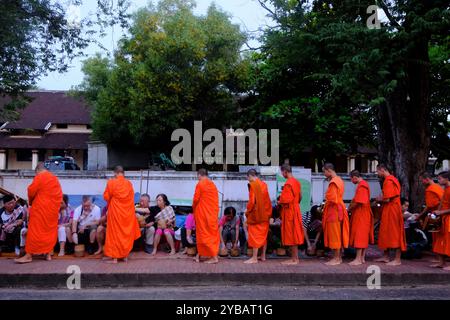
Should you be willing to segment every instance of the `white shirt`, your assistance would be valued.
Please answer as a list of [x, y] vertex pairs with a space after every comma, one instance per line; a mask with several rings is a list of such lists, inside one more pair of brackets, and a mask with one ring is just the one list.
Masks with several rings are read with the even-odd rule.
[[80, 219], [82, 212], [82, 205], [81, 205], [75, 209], [74, 213], [73, 218], [74, 221], [78, 221], [80, 226], [84, 226], [92, 224], [96, 221], [100, 220], [101, 216], [101, 212], [100, 208], [96, 205], [94, 204], [90, 213], [85, 217], [80, 220]]

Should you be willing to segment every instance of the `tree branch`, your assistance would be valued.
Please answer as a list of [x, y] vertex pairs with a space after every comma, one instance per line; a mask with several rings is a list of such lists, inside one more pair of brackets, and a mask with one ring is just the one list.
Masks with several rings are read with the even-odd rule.
[[385, 4], [383, 0], [379, 0], [378, 2], [383, 10], [385, 12], [386, 16], [392, 25], [399, 29], [403, 28], [402, 27], [395, 19], [389, 11], [389, 9], [387, 5]]

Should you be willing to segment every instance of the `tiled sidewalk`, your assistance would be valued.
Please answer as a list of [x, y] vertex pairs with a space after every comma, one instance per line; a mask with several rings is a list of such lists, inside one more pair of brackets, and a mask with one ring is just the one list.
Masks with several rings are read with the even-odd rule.
[[62, 258], [54, 257], [53, 261], [47, 262], [37, 256], [32, 263], [23, 265], [16, 265], [11, 258], [0, 258], [0, 287], [11, 286], [42, 286], [53, 287], [64, 286], [68, 276], [67, 268], [73, 264], [80, 268], [85, 285], [94, 287], [113, 286], [177, 285], [207, 285], [212, 283], [243, 284], [249, 283], [270, 284], [274, 283], [300, 285], [366, 285], [367, 278], [371, 275], [367, 271], [368, 266], [375, 265], [379, 266], [381, 271], [381, 279], [391, 285], [412, 285], [428, 283], [443, 284], [450, 283], [450, 272], [439, 269], [430, 268], [430, 257], [426, 257], [420, 260], [404, 260], [402, 265], [397, 267], [387, 266], [382, 263], [373, 263], [374, 258], [378, 255], [375, 250], [368, 257], [366, 266], [350, 266], [346, 263], [338, 266], [325, 266], [326, 258], [306, 257], [301, 260], [301, 264], [294, 266], [288, 266], [280, 265], [284, 258], [275, 257], [269, 258], [266, 262], [253, 265], [248, 265], [243, 263], [247, 257], [243, 256], [238, 258], [221, 258], [219, 263], [215, 265], [200, 264], [194, 263], [193, 258], [180, 254], [170, 256], [164, 253], [159, 253], [155, 258], [143, 252], [132, 252], [128, 263], [120, 262], [115, 265], [106, 263], [99, 257], [76, 258], [68, 256]]

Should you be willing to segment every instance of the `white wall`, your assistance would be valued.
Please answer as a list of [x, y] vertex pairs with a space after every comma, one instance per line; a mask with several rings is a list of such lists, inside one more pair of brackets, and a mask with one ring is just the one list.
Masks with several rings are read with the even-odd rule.
[[[148, 183], [148, 191], [153, 202], [157, 194], [164, 193], [175, 202], [182, 200], [188, 201], [192, 199], [197, 181], [195, 172], [160, 172], [150, 172]], [[57, 174], [64, 193], [71, 195], [81, 195], [85, 194], [96, 195], [102, 195], [108, 178], [112, 176], [112, 172], [63, 172]], [[238, 211], [244, 211], [248, 195], [247, 182], [245, 173], [218, 172], [209, 174], [221, 193], [219, 199], [224, 201], [224, 206], [232, 205], [236, 207]], [[0, 178], [0, 186], [26, 199], [27, 186], [31, 183], [33, 176], [33, 171], [6, 172]], [[312, 204], [322, 203], [327, 184], [321, 174], [313, 174], [311, 190], [312, 198]], [[147, 172], [143, 173], [142, 181], [140, 172], [127, 172], [126, 174], [132, 183], [136, 193], [147, 193]], [[343, 176], [345, 183], [345, 189], [344, 201], [350, 201], [356, 189], [347, 176]], [[264, 176], [263, 180], [267, 182], [271, 198], [274, 202], [276, 195], [276, 181], [275, 176]], [[367, 177], [371, 188], [371, 196], [375, 197], [381, 192], [377, 177]]]

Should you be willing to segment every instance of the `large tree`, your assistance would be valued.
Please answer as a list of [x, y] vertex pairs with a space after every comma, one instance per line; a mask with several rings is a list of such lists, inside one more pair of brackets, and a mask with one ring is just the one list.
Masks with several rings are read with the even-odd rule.
[[[351, 149], [352, 126], [356, 126], [353, 141], [359, 143], [369, 141], [372, 133], [376, 133], [380, 161], [391, 166], [395, 175], [400, 179], [403, 195], [409, 197], [413, 208], [417, 208], [421, 201], [422, 186], [419, 182], [419, 175], [426, 167], [431, 148], [431, 138], [438, 136], [446, 141], [442, 133], [448, 128], [447, 122], [442, 120], [448, 113], [448, 77], [436, 67], [448, 62], [448, 47], [449, 13], [448, 1], [441, 0], [431, 1], [406, 0], [396, 1], [377, 1], [378, 6], [385, 11], [387, 19], [380, 24], [380, 28], [372, 28], [374, 24], [367, 7], [373, 5], [373, 1], [352, 0], [318, 1], [259, 0], [277, 24], [265, 31], [263, 40], [261, 70], [271, 70], [268, 82], [257, 85], [265, 95], [265, 99], [256, 104], [258, 111], [273, 113], [283, 111], [289, 119], [293, 119], [292, 114], [305, 113], [295, 125], [301, 130], [301, 126], [312, 127], [306, 132], [319, 138], [310, 142], [320, 149], [336, 150], [335, 145], [341, 141]], [[442, 51], [433, 53], [435, 60], [430, 62], [430, 53], [437, 48]], [[320, 146], [321, 138], [330, 139], [329, 143]], [[441, 134], [432, 136], [431, 123], [436, 126], [433, 130]], [[266, 88], [276, 89], [270, 97]], [[364, 121], [366, 134], [360, 130]], [[433, 121], [433, 115], [441, 120]], [[308, 123], [309, 119], [315, 119], [314, 123]]]
[[24, 106], [27, 101], [24, 97], [24, 92], [34, 87], [38, 79], [52, 71], [65, 72], [74, 58], [83, 54], [83, 50], [91, 43], [99, 38], [93, 35], [104, 35], [107, 27], [116, 24], [126, 26], [128, 17], [127, 12], [129, 1], [125, 0], [97, 0], [97, 11], [94, 17], [86, 16], [78, 20], [71, 16], [69, 4], [76, 7], [83, 4], [82, 0], [69, 1], [64, 4], [60, 1], [42, 0], [1, 0], [0, 5], [0, 96], [9, 96], [13, 98], [12, 102], [4, 108], [0, 108], [0, 121], [17, 115], [16, 108]]
[[86, 76], [83, 82], [77, 89], [87, 98], [94, 109], [93, 127], [95, 135], [104, 142], [117, 145], [122, 143], [156, 151], [170, 151], [170, 138], [173, 130], [179, 128], [193, 128], [193, 120], [202, 120], [205, 127], [223, 128], [234, 113], [236, 106], [236, 94], [240, 92], [247, 74], [248, 65], [239, 53], [246, 37], [237, 24], [232, 24], [228, 15], [212, 5], [204, 16], [198, 16], [193, 14], [194, 2], [183, 0], [167, 0], [159, 2], [157, 6], [149, 6], [140, 10], [135, 15], [127, 36], [121, 39], [113, 62], [98, 56], [85, 61], [83, 70]]

